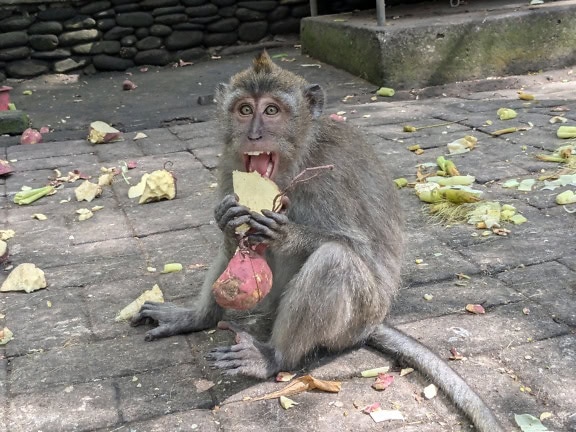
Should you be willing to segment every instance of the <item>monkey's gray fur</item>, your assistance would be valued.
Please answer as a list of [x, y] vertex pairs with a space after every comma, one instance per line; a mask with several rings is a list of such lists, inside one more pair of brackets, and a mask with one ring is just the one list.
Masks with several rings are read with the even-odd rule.
[[[495, 417], [479, 396], [448, 365], [417, 341], [384, 323], [387, 314], [400, 285], [400, 269], [404, 243], [401, 212], [394, 185], [372, 149], [354, 128], [320, 116], [325, 101], [322, 88], [276, 66], [265, 52], [256, 58], [253, 67], [234, 76], [228, 85], [219, 85], [217, 96], [224, 143], [219, 171], [220, 202], [215, 211], [216, 220], [223, 234], [221, 248], [205, 279], [200, 300], [192, 310], [166, 304], [146, 303], [132, 321], [136, 325], [151, 319], [159, 325], [146, 333], [147, 340], [214, 327], [223, 316], [224, 311], [215, 301], [210, 287], [225, 269], [237, 246], [235, 228], [247, 222], [251, 227], [250, 240], [267, 245], [266, 258], [273, 272], [273, 288], [266, 301], [275, 313], [270, 340], [261, 342], [231, 323], [220, 326], [237, 332], [236, 346], [213, 349], [209, 357], [228, 374], [242, 374], [264, 378], [283, 370], [293, 370], [311, 353], [320, 348], [338, 351], [364, 343], [400, 357], [434, 380], [471, 419], [481, 432], [498, 432], [503, 430]], [[255, 151], [270, 152], [271, 176], [281, 190], [286, 189], [294, 177], [306, 168], [332, 164], [333, 170], [294, 187], [288, 193], [289, 203], [284, 213], [265, 212], [255, 213], [238, 204], [233, 193], [232, 170], [247, 171], [246, 153]]]

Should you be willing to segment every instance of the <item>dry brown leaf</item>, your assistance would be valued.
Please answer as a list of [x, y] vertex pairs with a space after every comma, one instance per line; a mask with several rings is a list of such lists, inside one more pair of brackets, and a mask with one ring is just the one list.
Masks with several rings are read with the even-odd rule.
[[282, 389], [254, 399], [254, 401], [261, 400], [266, 400], [276, 398], [283, 396], [289, 396], [314, 389], [326, 392], [337, 393], [341, 390], [341, 382], [320, 380], [315, 378], [310, 375], [306, 375], [295, 379]]

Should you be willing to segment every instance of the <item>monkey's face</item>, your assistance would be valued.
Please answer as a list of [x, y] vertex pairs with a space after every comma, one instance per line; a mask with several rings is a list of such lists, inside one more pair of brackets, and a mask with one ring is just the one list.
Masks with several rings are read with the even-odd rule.
[[296, 143], [290, 127], [292, 115], [290, 106], [278, 98], [268, 95], [262, 96], [249, 96], [241, 97], [232, 104], [230, 112], [232, 123], [232, 139], [230, 145], [243, 169], [247, 172], [256, 171], [265, 177], [275, 180], [282, 176], [282, 161], [293, 157]]

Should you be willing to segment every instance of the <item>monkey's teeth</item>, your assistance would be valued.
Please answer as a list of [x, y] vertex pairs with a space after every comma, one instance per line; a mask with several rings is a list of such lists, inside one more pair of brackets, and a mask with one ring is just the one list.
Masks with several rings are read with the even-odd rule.
[[246, 155], [251, 156], [258, 156], [264, 152], [254, 151], [252, 152], [245, 152]]
[[267, 168], [265, 176], [269, 178], [273, 169], [273, 165], [272, 162], [269, 162]]

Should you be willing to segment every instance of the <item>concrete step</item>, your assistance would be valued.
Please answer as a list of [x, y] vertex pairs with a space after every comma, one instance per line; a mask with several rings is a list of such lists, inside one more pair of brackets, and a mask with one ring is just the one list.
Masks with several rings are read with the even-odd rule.
[[377, 26], [375, 10], [304, 18], [301, 25], [301, 41], [303, 53], [348, 71], [378, 85], [406, 89], [495, 76], [527, 73], [576, 65], [576, 0], [564, 0], [531, 7], [528, 1], [513, 1], [499, 0], [479, 1], [471, 0], [470, 4], [450, 8], [449, 1], [424, 3], [387, 9], [387, 20], [384, 26]]

